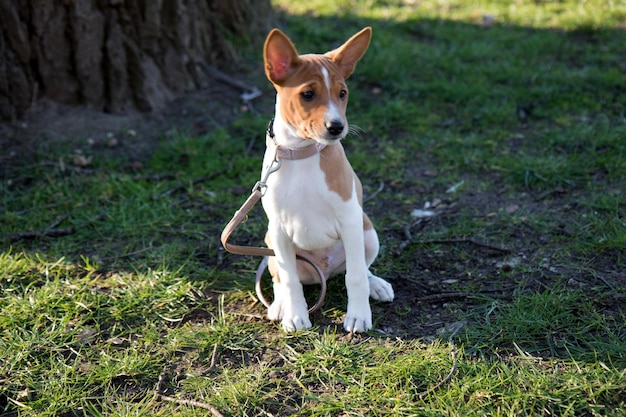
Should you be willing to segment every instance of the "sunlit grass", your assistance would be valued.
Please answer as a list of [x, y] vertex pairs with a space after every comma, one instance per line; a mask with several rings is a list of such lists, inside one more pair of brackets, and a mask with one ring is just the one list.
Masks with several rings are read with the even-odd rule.
[[461, 0], [449, 1], [356, 0], [343, 0], [332, 2], [324, 0], [315, 0], [304, 2], [290, 2], [278, 0], [273, 2], [294, 14], [307, 14], [316, 17], [335, 17], [358, 16], [364, 19], [381, 19], [401, 22], [412, 19], [426, 18], [468, 22], [481, 25], [494, 23], [539, 28], [556, 28], [568, 30], [593, 30], [623, 27], [626, 23], [626, 4], [622, 1], [599, 0], [583, 1], [553, 1], [541, 2], [525, 0], [511, 1], [490, 0], [474, 1], [469, 4]]

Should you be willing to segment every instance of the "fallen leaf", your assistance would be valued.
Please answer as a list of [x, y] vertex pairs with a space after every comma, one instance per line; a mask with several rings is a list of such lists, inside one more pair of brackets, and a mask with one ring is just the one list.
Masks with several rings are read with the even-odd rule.
[[19, 401], [26, 400], [31, 400], [33, 396], [32, 393], [32, 391], [28, 388], [23, 389], [25, 390], [21, 390], [17, 392], [17, 398], [15, 398]]
[[122, 345], [126, 343], [127, 342], [123, 339], [118, 337], [115, 337], [108, 339], [107, 342], [108, 343], [115, 345]]
[[84, 328], [76, 335], [76, 339], [82, 344], [89, 344], [95, 340], [96, 339], [96, 335], [97, 333], [95, 329], [91, 328]]
[[505, 209], [505, 212], [509, 214], [511, 214], [519, 210], [520, 206], [516, 204], [510, 204], [512, 205], [508, 205]]
[[431, 201], [433, 202], [430, 202], [430, 207], [435, 208], [442, 204], [442, 200], [438, 198], [436, 198]]
[[85, 155], [81, 154], [75, 154], [73, 158], [73, 165], [80, 167], [86, 167], [90, 165], [91, 163], [92, 158], [90, 157], [86, 157]]

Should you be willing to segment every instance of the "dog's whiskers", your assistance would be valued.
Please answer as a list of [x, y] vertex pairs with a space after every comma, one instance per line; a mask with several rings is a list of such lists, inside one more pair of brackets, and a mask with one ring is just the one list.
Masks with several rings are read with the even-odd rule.
[[349, 124], [348, 129], [348, 135], [361, 136], [361, 133], [365, 132], [365, 130], [359, 126], [354, 124]]

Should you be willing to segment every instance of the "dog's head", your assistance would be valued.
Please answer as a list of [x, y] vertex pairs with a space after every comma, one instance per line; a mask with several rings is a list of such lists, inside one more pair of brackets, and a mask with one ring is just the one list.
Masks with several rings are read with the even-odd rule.
[[348, 129], [346, 110], [348, 99], [348, 88], [345, 81], [352, 73], [358, 60], [363, 56], [369, 45], [372, 31], [370, 27], [366, 27], [336, 49], [324, 54], [315, 54], [299, 55], [293, 44], [285, 34], [277, 29], [272, 30], [266, 39], [264, 49], [265, 73], [276, 89], [281, 116], [297, 133], [301, 138], [310, 139], [329, 144], [346, 136]]

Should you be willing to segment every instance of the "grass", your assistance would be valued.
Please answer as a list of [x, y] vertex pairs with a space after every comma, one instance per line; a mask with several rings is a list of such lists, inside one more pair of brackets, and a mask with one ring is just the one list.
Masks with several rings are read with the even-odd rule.
[[[366, 24], [374, 27], [374, 41], [351, 80], [350, 121], [365, 130], [361, 137], [348, 138], [344, 146], [369, 195], [383, 182], [384, 190], [365, 205], [380, 232], [382, 251], [374, 270], [392, 281], [398, 297], [394, 304], [373, 304], [376, 330], [363, 335], [345, 335], [340, 325], [346, 302], [342, 279], [331, 280], [324, 310], [313, 315], [314, 329], [288, 334], [262, 318], [263, 310], [254, 295], [252, 274], [258, 259], [223, 254], [218, 238], [222, 227], [247, 196], [259, 173], [265, 125], [271, 114], [271, 99], [260, 106], [261, 114], [240, 112], [233, 121], [200, 135], [183, 129], [162, 133], [151, 150], [130, 167], [125, 148], [93, 147], [82, 137], [41, 144], [32, 162], [8, 167], [0, 193], [0, 393], [0, 416], [156, 415], [181, 416], [209, 415], [208, 403], [227, 416], [307, 415], [312, 416], [625, 415], [626, 409], [626, 293], [623, 283], [626, 247], [626, 88], [622, 48], [626, 40], [626, 5], [622, 2], [515, 2], [483, 1], [430, 2], [319, 0], [295, 3], [275, 0], [284, 28], [302, 52], [319, 51], [319, 45], [333, 46]], [[235, 235], [240, 243], [259, 244], [265, 225], [259, 208]], [[410, 216], [411, 210], [439, 200], [434, 218], [419, 222]], [[260, 51], [242, 45], [244, 65], [259, 67]], [[271, 95], [260, 74], [251, 71], [250, 76]], [[407, 229], [414, 238], [400, 251]], [[86, 165], [74, 163], [78, 154], [90, 158]], [[32, 238], [33, 231], [63, 233]], [[130, 141], [130, 132], [113, 132]]]

